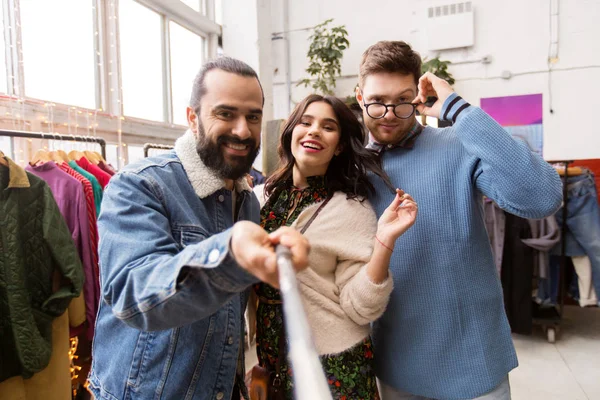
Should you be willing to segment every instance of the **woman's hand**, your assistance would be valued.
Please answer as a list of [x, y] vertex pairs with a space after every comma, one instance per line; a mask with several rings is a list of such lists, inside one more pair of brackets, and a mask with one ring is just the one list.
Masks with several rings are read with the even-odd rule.
[[397, 239], [413, 225], [416, 219], [418, 211], [418, 205], [411, 196], [400, 189], [396, 189], [396, 195], [394, 199], [381, 216], [378, 221], [377, 240], [387, 248], [392, 250]]

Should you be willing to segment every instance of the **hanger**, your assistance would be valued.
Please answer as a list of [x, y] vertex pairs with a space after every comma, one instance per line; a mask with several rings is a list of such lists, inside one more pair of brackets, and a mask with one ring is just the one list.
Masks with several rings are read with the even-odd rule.
[[[582, 174], [586, 171], [580, 167], [569, 167], [568, 166], [567, 171], [568, 176], [577, 176]], [[560, 167], [555, 167], [560, 176], [564, 176], [565, 174], [565, 169], [566, 168], [558, 166]]]
[[106, 164], [107, 162], [106, 161], [100, 152], [95, 151], [94, 153], [95, 153], [99, 160], [100, 161], [104, 162]]
[[58, 151], [50, 151], [48, 154], [50, 159], [60, 164], [61, 164], [65, 161]]
[[60, 149], [56, 150], [57, 154], [60, 155], [60, 156], [64, 162], [68, 162], [69, 160], [69, 158], [67, 154], [64, 150]]
[[43, 149], [39, 149], [34, 155], [30, 163], [32, 165], [36, 165], [40, 163], [43, 164], [52, 160], [50, 157], [49, 152]]
[[[53, 141], [52, 150], [48, 152], [48, 156], [51, 160], [56, 162], [59, 163], [65, 162], [65, 158], [55, 149], [55, 145]], [[58, 140], [57, 139], [56, 135], [52, 134], [54, 141]]]
[[2, 165], [8, 167], [8, 162], [6, 161], [4, 153], [0, 150], [0, 165]]
[[[97, 151], [89, 150], [87, 150], [83, 152], [88, 158], [90, 161], [97, 165], [101, 162], [107, 163], [106, 162], [101, 154]], [[94, 144], [96, 143], [92, 138], [88, 136], [90, 141], [89, 143]]]
[[83, 152], [87, 159], [92, 163], [97, 165], [100, 161], [98, 157], [95, 152], [87, 150], [84, 150]]
[[69, 160], [76, 161], [82, 159], [80, 158], [85, 158], [85, 157], [84, 153], [78, 150], [73, 150], [68, 153]]
[[71, 137], [73, 142], [71, 148], [72, 150], [68, 152], [67, 156], [70, 161], [76, 161], [78, 160], [82, 157], [84, 157], [84, 154], [80, 151], [75, 149], [75, 145], [76, 139], [75, 135], [71, 134], [69, 134]]
[[[60, 157], [63, 163], [64, 162], [68, 162], [69, 160], [69, 158], [67, 154], [64, 150], [60, 149], [56, 149], [55, 151]], [[62, 143], [62, 138], [61, 136], [57, 134], [55, 137], [55, 140], [60, 140]]]
[[[34, 166], [39, 164], [43, 164], [47, 162], [52, 161], [49, 155], [49, 151], [43, 148], [40, 148], [42, 149], [37, 150], [33, 157], [31, 158], [30, 165]], [[42, 146], [43, 144], [43, 140], [48, 138], [45, 138], [44, 133], [41, 133]]]
[[[89, 152], [95, 160], [94, 159], [95, 164], [100, 164], [98, 163], [102, 162], [106, 163], [106, 161], [99, 151], [90, 151]], [[96, 143], [90, 136], [90, 143], [94, 144]]]
[[91, 155], [90, 156], [90, 151], [88, 150], [89, 146], [89, 144], [88, 140], [86, 136], [80, 136], [81, 139], [84, 144], [84, 149], [80, 151], [86, 159], [91, 163], [95, 164], [94, 160], [96, 159]]

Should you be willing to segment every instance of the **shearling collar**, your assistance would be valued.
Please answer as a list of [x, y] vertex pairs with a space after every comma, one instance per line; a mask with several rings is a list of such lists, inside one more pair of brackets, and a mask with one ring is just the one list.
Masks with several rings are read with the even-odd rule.
[[5, 160], [8, 165], [8, 185], [6, 189], [19, 188], [30, 188], [30, 183], [29, 179], [25, 170], [15, 163], [9, 158], [0, 151], [0, 156]]
[[[178, 139], [175, 144], [175, 151], [183, 166], [196, 194], [201, 198], [205, 198], [217, 191], [225, 187], [225, 181], [216, 175], [216, 173], [206, 166], [200, 158], [196, 150], [196, 140], [192, 131], [188, 130], [185, 134]], [[252, 191], [245, 176], [235, 181], [235, 188], [237, 192], [246, 191]]]

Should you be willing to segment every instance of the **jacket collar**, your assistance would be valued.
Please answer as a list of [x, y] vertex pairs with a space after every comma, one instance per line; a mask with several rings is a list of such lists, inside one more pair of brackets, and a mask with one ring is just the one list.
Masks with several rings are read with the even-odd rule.
[[7, 161], [8, 165], [9, 176], [9, 180], [7, 188], [30, 188], [30, 183], [26, 171], [15, 163], [9, 158], [5, 156], [0, 151], [0, 157]]
[[[183, 166], [196, 194], [201, 198], [205, 198], [226, 186], [224, 180], [217, 176], [217, 174], [205, 165], [198, 155], [196, 148], [196, 139], [192, 131], [188, 130], [185, 134], [178, 139], [175, 144], [175, 151]], [[252, 191], [245, 176], [235, 181], [235, 188], [237, 192], [248, 191]]]

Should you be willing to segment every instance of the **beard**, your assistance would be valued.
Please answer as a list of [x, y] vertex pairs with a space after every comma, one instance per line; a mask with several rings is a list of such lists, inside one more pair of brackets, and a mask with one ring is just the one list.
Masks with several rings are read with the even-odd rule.
[[[224, 134], [218, 137], [214, 143], [206, 134], [200, 121], [198, 127], [198, 135], [196, 145], [196, 150], [204, 164], [218, 175], [222, 179], [226, 179], [237, 180], [250, 172], [253, 163], [259, 152], [259, 147], [254, 139], [250, 138], [243, 140], [234, 135]], [[247, 145], [250, 149], [249, 153], [245, 156], [235, 156], [233, 155], [225, 156], [221, 147], [227, 143]]]
[[393, 121], [397, 125], [395, 129], [391, 131], [387, 131], [381, 128], [382, 120], [374, 120], [365, 115], [364, 123], [366, 128], [378, 143], [387, 145], [388, 144], [395, 144], [402, 140], [408, 133], [416, 121], [414, 116], [408, 119]]

